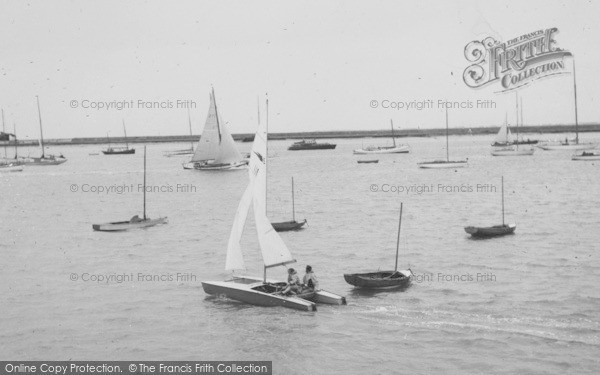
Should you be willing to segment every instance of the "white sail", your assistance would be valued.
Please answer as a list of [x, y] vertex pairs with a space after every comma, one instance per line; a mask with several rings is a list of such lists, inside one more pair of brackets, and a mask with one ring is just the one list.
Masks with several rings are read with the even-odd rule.
[[500, 129], [494, 141], [497, 143], [512, 143], [514, 140], [507, 123], [505, 122]]
[[209, 161], [220, 164], [221, 163], [228, 164], [241, 161], [242, 157], [236, 147], [233, 139], [220, 118], [217, 111], [216, 102], [213, 89], [210, 95], [210, 104], [208, 113], [202, 135], [191, 160], [192, 162]]
[[266, 124], [260, 123], [254, 139], [249, 165], [249, 175], [251, 182], [254, 186], [253, 203], [253, 208], [260, 247], [265, 267], [270, 267], [295, 262], [288, 248], [279, 235], [274, 229], [266, 215], [267, 164], [267, 131]]
[[238, 206], [230, 234], [227, 250], [225, 270], [239, 270], [246, 269], [240, 244], [241, 237], [243, 233], [248, 213], [253, 196], [253, 184], [249, 183]]

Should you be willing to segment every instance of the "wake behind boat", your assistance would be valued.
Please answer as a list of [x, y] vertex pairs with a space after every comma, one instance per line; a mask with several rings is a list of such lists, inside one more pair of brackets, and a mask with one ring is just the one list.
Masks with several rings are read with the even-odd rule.
[[239, 169], [244, 168], [249, 163], [241, 155], [237, 149], [234, 141], [226, 126], [221, 122], [218, 112], [213, 88], [210, 94], [210, 102], [209, 109], [203, 132], [194, 154], [189, 162], [183, 164], [183, 169], [191, 169], [207, 171]]
[[133, 229], [138, 229], [150, 227], [160, 224], [164, 224], [168, 222], [166, 217], [160, 217], [157, 219], [151, 219], [147, 217], [146, 212], [146, 146], [144, 146], [144, 166], [143, 189], [143, 218], [139, 218], [137, 214], [128, 221], [111, 222], [100, 224], [93, 224], [92, 227], [94, 231], [99, 231], [112, 232], [123, 231]]
[[259, 245], [264, 266], [263, 271], [263, 278], [241, 276], [235, 276], [225, 281], [203, 281], [202, 285], [205, 293], [213, 295], [224, 296], [242, 302], [262, 306], [278, 306], [307, 311], [316, 311], [316, 303], [307, 299], [314, 299], [321, 302], [330, 303], [344, 299], [329, 292], [317, 290], [310, 291], [302, 294], [289, 296], [281, 293], [287, 283], [283, 281], [274, 281], [267, 278], [267, 270], [274, 267], [283, 266], [296, 262], [286, 245], [274, 229], [266, 215], [267, 151], [267, 126], [260, 123], [254, 139], [248, 171], [249, 183], [242, 197], [238, 206], [228, 241], [225, 270], [245, 270], [244, 260], [240, 242], [251, 203], [252, 204]]
[[394, 121], [390, 120], [391, 124], [391, 137], [393, 144], [392, 146], [367, 146], [369, 147], [354, 150], [353, 153], [358, 155], [365, 154], [381, 154], [404, 153], [409, 153], [411, 148], [407, 145], [397, 145], [395, 139], [393, 127], [393, 122]]
[[446, 169], [453, 168], [451, 169], [467, 167], [468, 165], [467, 160], [450, 160], [449, 155], [449, 145], [448, 114], [448, 110], [446, 106], [446, 160], [438, 160], [427, 162], [423, 162], [417, 163], [418, 167], [424, 169]]
[[412, 274], [411, 269], [398, 271], [398, 260], [401, 224], [402, 212], [402, 203], [400, 209], [398, 230], [396, 252], [395, 267], [393, 271], [381, 271], [361, 273], [344, 274], [344, 278], [346, 282], [359, 288], [375, 289], [384, 288], [405, 288], [409, 286]]

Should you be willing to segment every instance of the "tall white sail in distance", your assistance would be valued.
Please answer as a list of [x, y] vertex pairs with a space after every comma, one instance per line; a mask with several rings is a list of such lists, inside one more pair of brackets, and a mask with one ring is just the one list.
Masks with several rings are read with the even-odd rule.
[[498, 133], [495, 138], [495, 142], [500, 143], [511, 143], [515, 140], [514, 139], [511, 133], [506, 120], [505, 120], [504, 124], [501, 127]]
[[212, 160], [215, 163], [219, 163], [228, 164], [238, 162], [242, 160], [241, 155], [236, 147], [233, 139], [220, 117], [218, 113], [214, 91], [213, 89], [210, 94], [210, 102], [209, 109], [204, 128], [201, 137], [191, 161], [195, 162]]
[[246, 221], [248, 212], [253, 199], [253, 185], [251, 181], [247, 187], [238, 206], [228, 241], [225, 270], [241, 270], [246, 269], [240, 244]]

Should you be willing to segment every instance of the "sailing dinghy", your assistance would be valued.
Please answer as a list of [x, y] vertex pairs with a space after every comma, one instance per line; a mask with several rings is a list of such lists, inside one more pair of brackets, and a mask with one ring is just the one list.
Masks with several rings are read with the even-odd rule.
[[107, 133], [107, 140], [109, 144], [106, 150], [102, 150], [102, 153], [106, 155], [116, 155], [131, 154], [135, 154], [135, 149], [133, 148], [129, 148], [124, 120], [122, 121], [124, 133], [126, 146], [124, 147], [113, 147], [110, 145], [110, 141]]
[[113, 222], [100, 224], [93, 224], [92, 226], [94, 231], [105, 231], [110, 232], [121, 231], [151, 227], [160, 224], [167, 224], [167, 217], [160, 217], [156, 219], [151, 219], [147, 217], [146, 212], [146, 146], [144, 146], [144, 167], [143, 190], [143, 218], [139, 218], [137, 214], [128, 221]]
[[446, 160], [438, 160], [427, 162], [422, 162], [418, 163], [419, 168], [426, 169], [435, 169], [456, 168], [460, 168], [467, 167], [467, 160], [460, 160], [454, 161], [450, 160], [449, 155], [449, 148], [448, 117], [448, 110], [446, 106]]
[[39, 143], [41, 151], [41, 157], [27, 157], [18, 159], [18, 164], [23, 164], [33, 166], [41, 166], [58, 165], [63, 163], [67, 161], [67, 160], [62, 154], [58, 156], [45, 154], [43, 138], [42, 122], [40, 106], [39, 102], [39, 98], [40, 97], [36, 96], [38, 110], [38, 114], [40, 127], [40, 138]]
[[286, 286], [286, 282], [267, 279], [267, 270], [274, 267], [283, 266], [296, 262], [287, 246], [274, 229], [266, 215], [266, 199], [267, 165], [266, 160], [267, 144], [267, 127], [260, 123], [254, 139], [248, 170], [249, 182], [238, 206], [228, 241], [225, 269], [233, 271], [246, 269], [240, 242], [249, 210], [252, 205], [260, 250], [264, 266], [264, 273], [262, 278], [257, 277], [235, 276], [225, 281], [202, 281], [202, 287], [207, 294], [227, 297], [234, 300], [258, 306], [278, 306], [307, 311], [317, 311], [315, 302], [338, 304], [345, 302], [345, 298], [328, 292], [319, 290], [300, 295], [282, 296], [281, 292]]
[[409, 153], [411, 148], [407, 145], [397, 145], [395, 139], [393, 127], [393, 122], [394, 121], [390, 120], [391, 124], [391, 136], [393, 144], [392, 146], [369, 146], [365, 148], [357, 149], [352, 152], [355, 154], [361, 155], [364, 154], [380, 154], [403, 153]]
[[[524, 156], [533, 155], [535, 149], [531, 146], [524, 145], [520, 147], [518, 146], [524, 143], [519, 142], [519, 103], [518, 92], [515, 100], [517, 100], [516, 111], [516, 139], [512, 139], [508, 125], [506, 115], [504, 124], [501, 128], [492, 147], [491, 156]], [[504, 146], [496, 147], [495, 145], [503, 143], [498, 141], [504, 132], [505, 135]], [[521, 123], [523, 123], [522, 114], [522, 100], [521, 103]]]
[[576, 136], [574, 142], [571, 142], [567, 137], [564, 142], [547, 142], [539, 144], [538, 143], [538, 147], [542, 149], [547, 151], [564, 150], [580, 150], [593, 149], [598, 145], [595, 143], [587, 143], [579, 142], [578, 122], [577, 95], [576, 85], [575, 64], [573, 59], [573, 75], [574, 97], [575, 119], [575, 130]]
[[183, 169], [192, 169], [208, 171], [215, 170], [227, 170], [244, 168], [249, 163], [240, 154], [231, 135], [222, 121], [218, 113], [214, 91], [214, 88], [210, 94], [210, 101], [209, 110], [201, 138], [197, 146], [194, 154], [189, 162], [183, 164]]
[[471, 234], [472, 237], [481, 238], [488, 238], [493, 237], [502, 236], [514, 233], [516, 228], [516, 224], [505, 224], [504, 205], [504, 191], [503, 176], [502, 179], [502, 225], [498, 225], [489, 227], [482, 227], [468, 226], [464, 228], [467, 233]]
[[298, 223], [295, 219], [295, 208], [294, 185], [294, 181], [292, 176], [292, 220], [283, 222], [271, 223], [275, 231], [279, 232], [297, 230], [301, 229], [307, 223], [306, 219]]
[[391, 288], [404, 288], [409, 287], [412, 273], [411, 269], [398, 271], [398, 260], [401, 224], [402, 212], [402, 202], [400, 208], [398, 231], [397, 238], [396, 254], [395, 267], [393, 271], [381, 271], [362, 273], [344, 274], [344, 278], [346, 282], [356, 287], [368, 289]]

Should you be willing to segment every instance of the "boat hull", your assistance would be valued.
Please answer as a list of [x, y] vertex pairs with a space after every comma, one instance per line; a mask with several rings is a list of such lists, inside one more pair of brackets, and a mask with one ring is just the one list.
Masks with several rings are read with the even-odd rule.
[[[228, 297], [227, 298], [257, 306], [274, 307], [279, 306], [304, 311], [316, 311], [316, 303], [294, 296], [290, 296], [278, 295], [257, 290], [257, 288], [265, 288], [269, 289], [274, 285], [270, 283], [257, 282], [255, 279], [241, 278], [238, 278], [227, 281], [208, 281], [202, 282], [202, 286], [206, 294]], [[286, 285], [282, 282], [277, 284]]]
[[572, 150], [584, 150], [593, 148], [597, 146], [597, 144], [594, 144], [588, 143], [586, 144], [546, 144], [538, 145], [537, 147], [541, 148], [541, 149], [549, 151]]
[[216, 164], [206, 163], [192, 162], [182, 163], [183, 169], [207, 171], [235, 170], [243, 169], [247, 167], [248, 163], [248, 160], [243, 160], [237, 163], [223, 164]]
[[[310, 297], [310, 301], [320, 304], [342, 305], [346, 305], [346, 298], [331, 292], [320, 289], [315, 291], [314, 292], [314, 297]], [[247, 280], [247, 282], [254, 282], [259, 283], [263, 281], [263, 279], [254, 277], [245, 276], [237, 279]], [[267, 282], [272, 284], [277, 283], [277, 281], [267, 279]]]
[[148, 219], [137, 222], [124, 221], [120, 222], [115, 222], [99, 224], [93, 224], [92, 226], [94, 231], [114, 232], [145, 228], [154, 226], [160, 224], [167, 224], [167, 218], [165, 217], [155, 219]]
[[377, 160], [358, 160], [357, 163], [362, 164], [377, 163], [379, 162], [378, 158]]
[[102, 153], [105, 155], [118, 155], [131, 154], [135, 154], [135, 149], [131, 148], [133, 149], [117, 150], [102, 150]]
[[305, 220], [301, 222], [293, 221], [291, 221], [275, 223], [271, 223], [276, 232], [299, 230], [308, 222]]
[[463, 168], [468, 166], [468, 165], [467, 161], [435, 161], [433, 162], [424, 162], [418, 163], [419, 168], [426, 169], [440, 169], [459, 168]]
[[574, 155], [572, 156], [572, 160], [584, 161], [587, 160], [600, 160], [600, 153], [596, 152], [587, 152], [589, 153], [585, 153]]
[[396, 272], [392, 271], [381, 271], [365, 273], [344, 274], [344, 278], [347, 283], [359, 288], [372, 289], [377, 289], [404, 288], [409, 286], [411, 281], [412, 272], [410, 269]]
[[23, 171], [23, 167], [19, 165], [9, 165], [5, 166], [0, 166], [0, 173], [16, 172], [20, 172]]
[[507, 225], [500, 225], [489, 227], [479, 227], [469, 226], [464, 228], [465, 232], [469, 233], [472, 237], [481, 238], [488, 238], [502, 236], [506, 235], [513, 234], [516, 228], [516, 224], [511, 224]]
[[16, 163], [20, 165], [37, 166], [42, 166], [59, 165], [64, 163], [68, 160], [66, 158], [56, 157], [41, 157], [39, 158], [28, 158], [18, 159], [20, 160]]
[[491, 151], [491, 155], [494, 156], [524, 156], [533, 155], [535, 150], [533, 148], [525, 149], [520, 149], [508, 148], [506, 149], [495, 149]]
[[410, 151], [410, 147], [408, 146], [402, 146], [398, 147], [394, 147], [386, 148], [385, 147], [374, 149], [358, 149], [353, 151], [353, 153], [358, 155], [371, 154], [386, 154], [405, 153], [409, 153]]
[[337, 145], [335, 144], [314, 144], [312, 145], [293, 145], [288, 148], [288, 150], [294, 151], [301, 150], [320, 150], [331, 149], [335, 149]]

